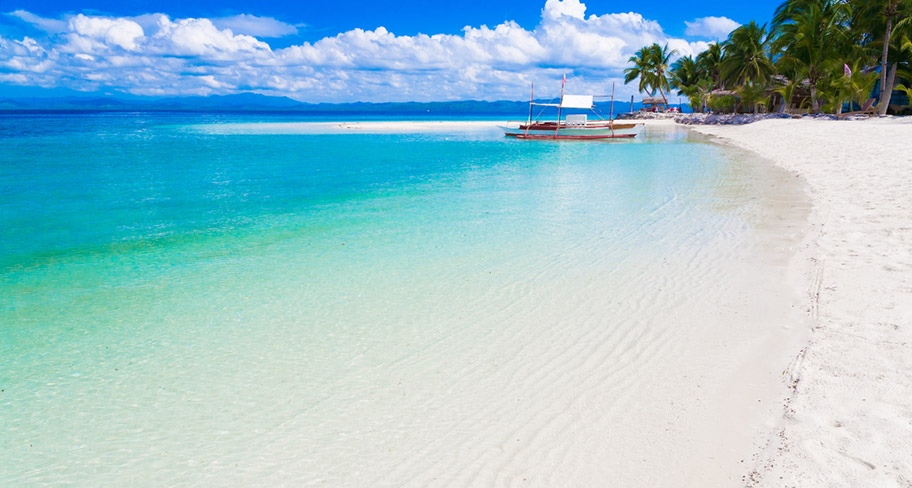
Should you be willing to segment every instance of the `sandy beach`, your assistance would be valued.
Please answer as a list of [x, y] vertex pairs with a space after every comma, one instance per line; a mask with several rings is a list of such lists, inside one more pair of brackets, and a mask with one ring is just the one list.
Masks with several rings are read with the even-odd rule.
[[[691, 130], [714, 137], [716, 141], [750, 151], [782, 168], [805, 188], [814, 208], [808, 218], [810, 230], [795, 248], [786, 272], [787, 284], [799, 294], [810, 330], [779, 332], [786, 335], [761, 348], [742, 373], [725, 384], [715, 385], [718, 401], [728, 406], [715, 432], [739, 432], [712, 449], [708, 437], [691, 459], [718, 459], [695, 469], [682, 485], [721, 484], [757, 487], [910, 486], [908, 467], [912, 465], [912, 401], [908, 400], [912, 381], [912, 357], [908, 353], [912, 338], [912, 231], [912, 156], [907, 149], [912, 136], [912, 120], [888, 118], [851, 121], [811, 120], [769, 120], [741, 126], [687, 126]], [[390, 121], [370, 122], [255, 124], [249, 130], [280, 133], [367, 132], [383, 133], [493, 131], [506, 121]], [[680, 130], [672, 119], [637, 121], [660, 130]], [[744, 404], [730, 399], [741, 396], [757, 397], [764, 406], [747, 412]], [[248, 125], [236, 124], [229, 129], [245, 132]], [[775, 380], [769, 379], [767, 369], [780, 372]], [[665, 439], [669, 446], [685, 439]]]
[[807, 291], [807, 311], [813, 322], [810, 340], [783, 377], [794, 389], [791, 397], [783, 406], [782, 416], [765, 449], [755, 455], [746, 486], [769, 487], [799, 486], [804, 487], [912, 486], [912, 421], [912, 357], [909, 353], [912, 342], [912, 196], [912, 120], [888, 118], [859, 121], [797, 120], [769, 120], [743, 126], [700, 126], [693, 129], [764, 156], [805, 181], [813, 202], [812, 231], [792, 266], [790, 277], [796, 287]]
[[[889, 118], [851, 121], [811, 120], [771, 120], [740, 126], [696, 126], [691, 129], [764, 157], [802, 181], [813, 203], [809, 232], [789, 265], [788, 281], [807, 298], [804, 310], [812, 323], [807, 342], [781, 377], [792, 393], [783, 403], [776, 423], [754, 441], [758, 449], [744, 464], [743, 484], [753, 487], [818, 486], [910, 486], [912, 479], [907, 467], [912, 466], [912, 403], [909, 399], [912, 382], [912, 356], [908, 354], [912, 339], [912, 238], [912, 155], [908, 147], [912, 137], [912, 120]], [[347, 130], [448, 130], [494, 128], [495, 122], [457, 123], [356, 123], [339, 125]], [[645, 120], [647, 126], [674, 126], [672, 120]]]
[[[816, 487], [909, 486], [912, 440], [908, 317], [912, 316], [912, 158], [906, 150], [912, 123], [897, 118], [863, 121], [773, 120], [742, 126], [681, 126], [670, 120], [652, 120], [634, 141], [597, 143], [505, 141], [496, 121], [268, 122], [162, 124], [149, 132], [170, 142], [164, 155], [135, 137], [133, 126], [119, 119], [109, 122], [140, 160], [173, 161], [170, 190], [154, 197], [193, 194], [181, 216], [210, 215], [198, 202], [231, 200], [241, 217], [262, 221], [265, 207], [275, 219], [254, 230], [175, 242], [172, 255], [135, 245], [44, 266], [44, 248], [6, 295], [19, 297], [16, 319], [27, 325], [53, 320], [76, 324], [79, 338], [63, 336], [36, 355], [23, 346], [2, 366], [11, 428], [0, 444], [2, 485], [122, 479], [137, 485], [184, 485], [473, 486]], [[91, 135], [78, 134], [71, 142], [80, 161], [103, 161], [114, 153]], [[314, 191], [336, 177], [345, 183], [302, 210], [286, 203], [303, 189]], [[110, 289], [92, 303], [77, 292], [91, 279], [103, 280]], [[395, 151], [408, 140], [405, 163], [363, 164]], [[207, 161], [217, 162], [187, 188], [185, 172]], [[325, 134], [325, 138], [275, 138], [276, 134]], [[129, 171], [108, 181], [143, 182]], [[149, 206], [145, 184], [130, 189]], [[163, 261], [186, 264], [149, 274]], [[67, 201], [51, 207], [50, 215], [63, 214]], [[102, 329], [88, 319], [111, 316]], [[384, 187], [391, 180], [409, 191]], [[137, 438], [148, 447], [136, 455]]]
[[196, 129], [211, 133], [226, 134], [329, 134], [352, 133], [381, 133], [394, 134], [417, 133], [437, 133], [441, 132], [452, 133], [480, 132], [497, 131], [498, 127], [510, 123], [504, 119], [503, 121], [370, 121], [316, 122], [282, 122], [230, 123], [197, 126]]
[[[47, 261], [59, 239], [18, 238], [37, 243], [1, 296], [17, 298], [0, 319], [23, 331], [0, 365], [8, 429], [0, 439], [0, 485], [102, 483], [114, 479], [132, 485], [301, 486], [663, 486], [686, 487], [744, 486], [751, 453], [763, 447], [789, 393], [781, 374], [807, 341], [806, 297], [781, 279], [807, 234], [810, 201], [794, 175], [745, 150], [717, 144], [672, 123], [647, 126], [635, 140], [616, 143], [535, 142], [506, 139], [493, 123], [357, 123], [386, 133], [335, 132], [305, 137], [274, 137], [323, 128], [296, 121], [277, 123], [207, 123], [207, 116], [186, 115], [184, 125], [165, 115], [137, 139], [133, 118], [105, 117], [106, 132], [78, 132], [47, 145], [31, 136], [42, 121], [16, 120], [18, 155], [38, 146], [41, 157], [20, 166], [20, 181], [39, 181], [63, 160], [106, 176], [103, 194], [135, 202], [117, 222], [145, 221], [150, 210], [182, 204], [148, 229], [108, 224], [105, 241], [132, 241], [126, 247], [103, 244]], [[30, 222], [53, 218], [51, 228], [96, 229], [98, 212], [73, 212], [70, 198], [33, 198]], [[121, 154], [153, 163], [162, 189], [149, 193], [147, 174], [118, 161]], [[86, 185], [66, 179], [45, 190], [53, 194]], [[222, 233], [197, 232], [200, 227], [230, 227]], [[189, 228], [176, 235], [160, 235], [162, 228]], [[49, 332], [45, 324], [71, 324]]]

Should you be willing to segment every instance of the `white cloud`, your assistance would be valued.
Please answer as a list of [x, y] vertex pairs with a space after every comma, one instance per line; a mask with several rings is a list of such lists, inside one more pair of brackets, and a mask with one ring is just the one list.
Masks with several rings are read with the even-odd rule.
[[548, 20], [559, 20], [561, 16], [565, 16], [578, 19], [583, 20], [587, 7], [578, 0], [547, 0], [542, 11], [542, 18]]
[[219, 30], [209, 19], [179, 19], [173, 22], [167, 16], [161, 15], [158, 20], [158, 30], [152, 37], [157, 41], [162, 41], [157, 45], [163, 50], [163, 54], [170, 54], [196, 56], [213, 59], [226, 60], [233, 60], [242, 59], [244, 54], [250, 54], [260, 52], [266, 53], [270, 51], [269, 45], [249, 35], [234, 35], [230, 29]]
[[59, 33], [67, 31], [67, 23], [60, 20], [43, 18], [33, 14], [24, 10], [17, 10], [4, 14], [9, 16], [14, 17], [33, 25], [40, 29], [50, 33]]
[[267, 38], [276, 38], [299, 33], [295, 26], [294, 26], [269, 17], [262, 17], [246, 14], [234, 15], [236, 16], [216, 18], [212, 19], [213, 24], [220, 29], [230, 29], [235, 33]]
[[137, 50], [137, 41], [144, 36], [144, 31], [140, 25], [130, 20], [120, 18], [90, 17], [81, 14], [69, 19], [69, 29], [75, 35], [93, 39], [111, 45], [115, 45], [128, 50]]
[[539, 25], [529, 30], [510, 20], [495, 26], [465, 27], [460, 34], [399, 36], [380, 26], [373, 30], [355, 29], [318, 40], [275, 50], [258, 38], [292, 33], [292, 26], [270, 18], [242, 15], [225, 18], [173, 19], [162, 13], [129, 17], [108, 17], [79, 14], [60, 21], [22, 12], [16, 15], [38, 25], [64, 24], [63, 32], [42, 39], [0, 40], [0, 72], [6, 72], [5, 80], [28, 80], [17, 83], [90, 90], [102, 87], [149, 95], [231, 93], [241, 89], [311, 101], [353, 101], [479, 99], [520, 99], [534, 80], [540, 86], [556, 85], [564, 72], [570, 78], [573, 91], [605, 93], [617, 81], [619, 96], [630, 96], [634, 86], [624, 87], [620, 78], [629, 58], [638, 48], [655, 42], [668, 45], [680, 55], [693, 55], [707, 48], [707, 42], [668, 37], [658, 23], [633, 12], [586, 15], [586, 6], [578, 0], [546, 0]]
[[708, 16], [685, 22], [686, 27], [685, 34], [689, 36], [703, 37], [713, 39], [723, 39], [727, 37], [729, 33], [741, 25], [733, 20], [726, 17], [720, 17]]

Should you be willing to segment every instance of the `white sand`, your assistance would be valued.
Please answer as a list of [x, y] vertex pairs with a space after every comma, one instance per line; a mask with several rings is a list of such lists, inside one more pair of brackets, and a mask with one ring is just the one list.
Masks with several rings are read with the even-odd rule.
[[[806, 487], [912, 486], [912, 259], [912, 120], [881, 119], [865, 121], [773, 120], [742, 126], [704, 126], [690, 127], [770, 159], [805, 183], [814, 205], [810, 220], [812, 229], [787, 268], [787, 281], [801, 293], [811, 328], [806, 336], [784, 326], [770, 329], [768, 340], [757, 340], [766, 324], [755, 321], [764, 304], [791, 299], [756, 289], [764, 298], [756, 303], [728, 296], [722, 309], [731, 310], [677, 352], [679, 361], [659, 363], [632, 386], [598, 376], [603, 365], [586, 369], [589, 390], [542, 389], [546, 394], [569, 399], [556, 410], [511, 426], [487, 426], [483, 431], [504, 437], [504, 444], [488, 455], [490, 472], [478, 472], [468, 479], [413, 477], [412, 483], [493, 486], [529, 477], [533, 486], [554, 486], [569, 479], [586, 485]], [[505, 121], [383, 122], [234, 124], [228, 130], [280, 133], [351, 132], [399, 133], [492, 130]], [[754, 324], [724, 339], [718, 338], [719, 324], [727, 323]], [[401, 483], [410, 469], [406, 462], [387, 477]], [[645, 120], [647, 126], [673, 131], [671, 120]], [[620, 385], [631, 413], [622, 414], [616, 396]], [[462, 445], [455, 440], [440, 443], [439, 464], [447, 445]], [[512, 434], [523, 439], [521, 448], [508, 446]], [[738, 337], [757, 341], [756, 345], [738, 344]], [[612, 384], [608, 395], [595, 385]], [[709, 291], [692, 288], [689, 294], [699, 296]], [[546, 362], [551, 369], [562, 362], [554, 358]], [[796, 338], [807, 343], [805, 347], [791, 345]], [[413, 449], [430, 440], [416, 438]], [[697, 311], [687, 317], [706, 319]], [[545, 350], [531, 356], [550, 357]], [[478, 418], [498, 417], [490, 412]]]
[[209, 133], [236, 134], [323, 134], [360, 133], [436, 133], [445, 132], [449, 133], [482, 132], [499, 130], [499, 126], [507, 125], [509, 121], [366, 121], [344, 122], [264, 122], [242, 123], [204, 124], [189, 127]]
[[[331, 124], [336, 128], [355, 131], [374, 132], [423, 132], [492, 129], [507, 125], [516, 125], [519, 120], [503, 121], [383, 121], [347, 122]], [[676, 125], [672, 119], [665, 120], [636, 120], [630, 122], [643, 123], [647, 125], [666, 126]]]
[[[492, 120], [490, 121], [368, 121], [338, 122], [272, 122], [203, 124], [191, 127], [208, 133], [253, 134], [324, 134], [357, 133], [464, 133], [499, 131], [501, 126], [517, 126], [521, 120]], [[665, 126], [675, 126], [674, 120], [639, 120], [634, 122], [650, 125]]]
[[[622, 250], [623, 258], [615, 264], [602, 239], [572, 242], [552, 265], [531, 269], [506, 265], [501, 291], [478, 298], [478, 306], [458, 307], [445, 317], [425, 316], [425, 306], [417, 318], [375, 313], [385, 305], [362, 307], [371, 314], [362, 323], [438, 323], [441, 331], [460, 331], [443, 337], [430, 334], [413, 355], [371, 361], [383, 365], [355, 383], [327, 384], [328, 399], [276, 427], [256, 446], [205, 468], [203, 476], [247, 486], [275, 486], [300, 481], [331, 486], [500, 486], [739, 487], [752, 467], [750, 453], [761, 449], [782, 413], [782, 402], [790, 393], [780, 375], [807, 340], [808, 319], [799, 307], [807, 300], [797, 290], [783, 285], [781, 275], [807, 232], [807, 199], [790, 173], [754, 160], [752, 153], [731, 149], [740, 162], [727, 167], [731, 174], [707, 174], [707, 198], [741, 208], [738, 218], [705, 243], [693, 236], [715, 231], [692, 225], [686, 206], [673, 213], [677, 196], [655, 208], [656, 215], [684, 221], [687, 230], [673, 235], [655, 231], [649, 222], [629, 232], [655, 236], [651, 246], [668, 246], [660, 275], [643, 271], [656, 264], [654, 251]], [[244, 133], [296, 133], [317, 130], [395, 132], [494, 130], [503, 122], [397, 122], [226, 124], [205, 126]], [[669, 120], [648, 120], [644, 136], [658, 138], [682, 129]], [[473, 296], [474, 283], [460, 281], [448, 292], [452, 297]], [[431, 294], [417, 303], [446, 303], [433, 297], [434, 287], [412, 286]], [[343, 358], [364, 356], [358, 350], [333, 352]], [[386, 352], [404, 347], [392, 335]], [[560, 146], [568, 151], [581, 147], [579, 142]]]
[[771, 436], [769, 447], [756, 455], [746, 486], [771, 487], [912, 487], [912, 150], [912, 119], [874, 119], [865, 121], [771, 120], [743, 126], [701, 126], [694, 129], [763, 155], [806, 181], [813, 201], [813, 231], [800, 259], [791, 266], [795, 285], [808, 290], [807, 310], [813, 321], [810, 341], [785, 376], [794, 383], [794, 393], [784, 406], [780, 425]]
[[339, 128], [352, 131], [373, 132], [405, 132], [409, 133], [422, 132], [466, 130], [494, 129], [499, 126], [506, 125], [508, 121], [381, 121], [365, 121], [363, 122], [345, 122], [337, 124]]

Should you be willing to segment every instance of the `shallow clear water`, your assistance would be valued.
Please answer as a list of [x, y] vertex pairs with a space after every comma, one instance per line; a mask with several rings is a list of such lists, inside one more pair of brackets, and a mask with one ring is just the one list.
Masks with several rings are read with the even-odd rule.
[[[358, 485], [500, 484], [521, 459], [533, 465], [553, 452], [503, 448], [515, 432], [539, 432], [593, 392], [612, 384], [612, 401], [638, 402], [619, 373], [650, 378], [649, 356], [674, 358], [700, 326], [699, 313], [753, 287], [772, 287], [798, 232], [782, 237], [785, 224], [769, 224], [782, 189], [781, 176], [677, 129], [649, 130], [634, 141], [603, 143], [514, 141], [488, 130], [403, 134], [273, 134], [267, 126], [239, 132], [220, 130], [222, 122], [257, 122], [247, 117], [167, 114], [101, 114], [97, 115], [0, 115], [0, 485], [47, 483], [159, 485], [303, 484]], [[750, 285], [719, 285], [758, 268], [769, 273]], [[543, 396], [504, 400], [518, 391], [551, 392]], [[574, 374], [580, 379], [564, 396], [557, 395]], [[586, 424], [568, 419], [560, 429]]]

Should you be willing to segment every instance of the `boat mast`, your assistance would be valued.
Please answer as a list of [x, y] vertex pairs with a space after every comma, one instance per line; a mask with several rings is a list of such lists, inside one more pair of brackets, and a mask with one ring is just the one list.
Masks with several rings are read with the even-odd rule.
[[526, 127], [525, 131], [525, 135], [527, 135], [531, 127], [532, 121], [532, 114], [534, 103], [534, 82], [531, 83], [530, 98], [530, 105], [528, 121]]
[[614, 100], [615, 86], [615, 82], [613, 82], [612, 85], [611, 101], [610, 106], [609, 117], [609, 121], [613, 120], [613, 110]]
[[615, 85], [615, 81], [612, 84], [612, 89], [610, 106], [609, 115], [609, 126], [611, 129], [612, 136], [614, 136], [613, 109], [614, 101]]
[[561, 108], [563, 100], [564, 87], [566, 80], [566, 75], [563, 75], [562, 82], [560, 98], [560, 103], [559, 101], [558, 108], [557, 121], [555, 131], [555, 136], [557, 135], [560, 125]]
[[534, 82], [531, 83], [530, 98], [530, 102], [529, 115], [527, 125], [532, 123], [531, 122], [533, 109], [534, 99]]

